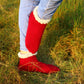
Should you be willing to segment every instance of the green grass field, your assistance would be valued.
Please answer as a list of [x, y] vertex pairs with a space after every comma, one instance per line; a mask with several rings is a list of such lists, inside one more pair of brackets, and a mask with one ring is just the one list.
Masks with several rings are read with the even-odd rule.
[[51, 21], [47, 26], [44, 33], [38, 53], [37, 57], [39, 58], [37, 59], [45, 63], [56, 65], [61, 69], [61, 71], [57, 73], [51, 74], [45, 74], [33, 72], [19, 72], [17, 68], [17, 67], [19, 60], [17, 54], [19, 51], [19, 33], [18, 20], [19, 2], [18, 0], [10, 1], [12, 0], [0, 0], [0, 84], [84, 84], [84, 1], [82, 0], [64, 0], [53, 16]]

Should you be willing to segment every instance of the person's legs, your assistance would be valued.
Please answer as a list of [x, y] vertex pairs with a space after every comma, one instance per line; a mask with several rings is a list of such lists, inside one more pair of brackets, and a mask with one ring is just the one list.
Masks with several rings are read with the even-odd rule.
[[[32, 13], [30, 18], [31, 20], [29, 23], [30, 24], [29, 27], [27, 28], [29, 28], [31, 29], [27, 29], [26, 40], [26, 46], [28, 50], [32, 53], [36, 53], [39, 47], [42, 35], [45, 28], [47, 24], [50, 20], [52, 16], [55, 12], [57, 8], [60, 4], [62, 1], [63, 0], [41, 0], [38, 6], [34, 9], [33, 13]], [[32, 22], [32, 17], [34, 17], [34, 18], [36, 21], [33, 20]], [[38, 24], [35, 23], [38, 22]], [[30, 27], [31, 25], [33, 26], [31, 27]]]
[[41, 0], [38, 6], [37, 13], [38, 11], [38, 16], [42, 19], [51, 19], [51, 17], [52, 17], [56, 10], [59, 6], [61, 4], [62, 0]]
[[[18, 66], [20, 70], [29, 71], [33, 71], [45, 73], [51, 73], [59, 71], [59, 68], [55, 66], [48, 64], [43, 63], [38, 61], [36, 57], [36, 53], [39, 47], [41, 40], [41, 38], [43, 34], [45, 28], [47, 24], [50, 20], [55, 11], [59, 5], [60, 1], [61, 0], [47, 0], [47, 3], [46, 0], [41, 1], [43, 0], [41, 0], [38, 6], [38, 7], [35, 8], [31, 13], [29, 17], [29, 24], [27, 30], [26, 38], [25, 40], [26, 46], [29, 52], [30, 53], [28, 53], [24, 56], [19, 53], [20, 61], [19, 66]], [[42, 16], [40, 12], [41, 11], [43, 11]], [[41, 10], [41, 8], [45, 8], [43, 9]]]
[[32, 10], [38, 5], [40, 0], [20, 0], [19, 14], [19, 21], [20, 35], [20, 50], [23, 51], [28, 51], [28, 50], [25, 45], [25, 38], [27, 30], [29, 18], [29, 16]]

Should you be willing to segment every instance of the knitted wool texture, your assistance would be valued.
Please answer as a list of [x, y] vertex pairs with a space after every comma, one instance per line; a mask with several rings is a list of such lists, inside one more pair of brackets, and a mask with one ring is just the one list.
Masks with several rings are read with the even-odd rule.
[[[30, 15], [29, 20], [29, 25], [27, 30], [26, 39], [26, 41], [25, 39], [27, 49], [33, 54], [36, 53], [39, 47], [43, 33], [46, 26], [46, 24], [42, 24], [37, 21], [34, 16], [33, 11]], [[33, 71], [45, 73], [51, 73], [56, 72], [61, 70], [59, 68], [55, 66], [50, 64], [46, 64], [38, 61], [35, 55], [27, 58], [20, 58], [20, 61], [18, 66], [19, 70], [21, 70], [33, 72]]]

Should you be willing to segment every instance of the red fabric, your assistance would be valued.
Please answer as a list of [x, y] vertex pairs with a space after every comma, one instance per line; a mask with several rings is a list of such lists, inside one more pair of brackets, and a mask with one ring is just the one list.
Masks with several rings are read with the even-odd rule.
[[[28, 50], [32, 53], [36, 53], [39, 47], [42, 35], [46, 26], [46, 24], [41, 24], [37, 21], [36, 21], [34, 17], [33, 12], [30, 14], [29, 21], [29, 23], [26, 36], [26, 41], [25, 39], [26, 43], [26, 46]], [[32, 72], [30, 71], [34, 72], [33, 71], [45, 73], [51, 73], [59, 71], [59, 70], [60, 69], [55, 66], [48, 64], [43, 63], [38, 61], [36, 57], [37, 56], [30, 56], [32, 57], [24, 58], [25, 59], [20, 58], [20, 60], [18, 68], [23, 71], [23, 70], [25, 71], [29, 71]]]
[[35, 70], [35, 72], [48, 73], [53, 73], [61, 70], [57, 67], [53, 65], [43, 63], [38, 61], [36, 57], [37, 56], [32, 56], [30, 57], [22, 59], [24, 58], [20, 58], [20, 61], [18, 66], [19, 70], [26, 71], [34, 72]]
[[46, 24], [41, 24], [37, 21], [36, 21], [34, 17], [33, 12], [30, 14], [29, 21], [29, 23], [26, 36], [25, 43], [26, 41], [26, 46], [29, 51], [33, 53], [37, 52], [39, 47], [42, 35], [46, 26]]

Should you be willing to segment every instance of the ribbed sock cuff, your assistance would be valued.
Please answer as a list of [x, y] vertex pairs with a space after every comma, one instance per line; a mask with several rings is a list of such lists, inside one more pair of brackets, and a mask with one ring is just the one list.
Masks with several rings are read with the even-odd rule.
[[37, 52], [33, 54], [31, 52], [27, 51], [21, 51], [23, 52], [19, 52], [18, 55], [19, 58], [27, 58], [32, 56], [37, 55]]

